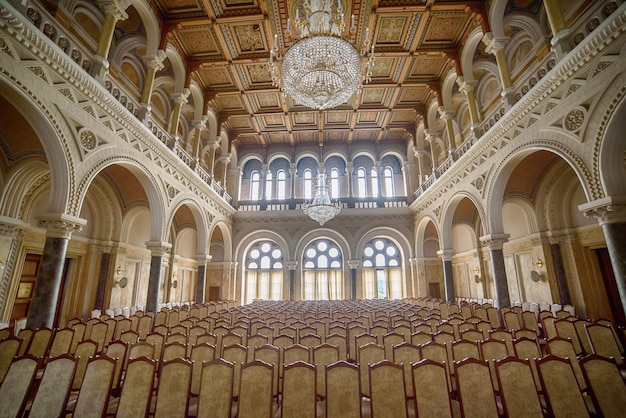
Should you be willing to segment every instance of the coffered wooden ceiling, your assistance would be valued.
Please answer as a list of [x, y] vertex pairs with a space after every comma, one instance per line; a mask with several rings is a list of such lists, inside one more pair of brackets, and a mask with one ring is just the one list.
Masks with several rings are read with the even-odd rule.
[[342, 0], [346, 17], [353, 13], [358, 26], [355, 40], [361, 45], [368, 25], [376, 48], [376, 60], [371, 83], [363, 86], [362, 93], [354, 96], [345, 104], [333, 109], [321, 112], [295, 104], [292, 99], [273, 87], [267, 65], [274, 34], [278, 35], [279, 50], [286, 51], [295, 41], [285, 35], [287, 18], [294, 19], [296, 7], [302, 11], [302, 0], [150, 0], [164, 22], [164, 34], [179, 50], [188, 63], [190, 74], [205, 90], [209, 105], [218, 115], [231, 140], [239, 147], [277, 144], [352, 143], [366, 141], [380, 144], [390, 141], [407, 141], [429, 102], [438, 94], [442, 79], [452, 66], [458, 66], [458, 53], [469, 33], [479, 22], [476, 16], [485, 16], [483, 1], [409, 0]]

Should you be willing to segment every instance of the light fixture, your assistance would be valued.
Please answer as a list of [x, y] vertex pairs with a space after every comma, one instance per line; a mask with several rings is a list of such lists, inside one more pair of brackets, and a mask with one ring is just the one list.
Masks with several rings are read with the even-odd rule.
[[123, 269], [121, 265], [117, 267], [116, 272], [116, 273], [118, 276], [123, 274], [125, 270]]
[[[351, 24], [348, 30], [345, 20], [344, 11], [341, 0], [337, 0], [334, 9], [332, 0], [304, 0], [303, 5], [305, 16], [300, 18], [300, 8], [296, 9], [294, 24], [294, 37], [299, 40], [285, 52], [279, 69], [278, 59], [282, 54], [278, 47], [278, 35], [274, 35], [274, 41], [270, 53], [269, 68], [273, 84], [294, 99], [295, 102], [312, 108], [321, 110], [335, 107], [347, 101], [362, 84], [370, 82], [375, 59], [373, 44], [370, 50], [369, 27], [366, 30], [361, 50], [352, 43], [356, 37], [355, 15], [351, 15]], [[287, 19], [286, 38], [292, 37], [291, 19]], [[370, 53], [364, 72], [361, 60], [361, 55], [365, 57]]]
[[4, 259], [0, 259], [0, 271], [5, 269], [7, 262], [8, 261]]
[[539, 269], [541, 269], [543, 267], [544, 263], [542, 259], [538, 257], [535, 261], [534, 259], [534, 265]]
[[341, 210], [340, 205], [336, 202], [331, 202], [329, 188], [326, 181], [326, 173], [318, 173], [317, 177], [314, 197], [311, 203], [304, 203], [303, 210], [305, 214], [322, 225], [337, 215]]

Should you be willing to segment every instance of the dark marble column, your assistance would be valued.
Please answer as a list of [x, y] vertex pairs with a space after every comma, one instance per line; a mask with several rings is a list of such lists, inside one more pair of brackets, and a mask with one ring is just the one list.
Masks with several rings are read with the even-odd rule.
[[295, 276], [297, 265], [297, 261], [288, 261], [286, 265], [289, 271], [289, 300], [295, 300]]
[[104, 306], [104, 300], [106, 288], [107, 277], [109, 273], [109, 266], [111, 257], [111, 253], [101, 253], [100, 266], [98, 277], [98, 283], [96, 296], [95, 307], [97, 309], [103, 310]]
[[502, 250], [504, 243], [508, 240], [509, 234], [492, 234], [480, 238], [480, 241], [485, 245], [489, 246], [490, 250], [492, 269], [496, 293], [496, 305], [499, 307], [506, 307], [510, 306], [510, 298], [504, 259], [503, 250]]
[[450, 249], [443, 249], [445, 250], [440, 250], [436, 253], [442, 258], [443, 264], [444, 274], [445, 294], [446, 300], [451, 302], [455, 301], [455, 294], [453, 273], [452, 264], [452, 258], [454, 254], [454, 250]]
[[561, 250], [559, 242], [550, 242], [550, 250], [552, 258], [560, 301], [561, 305], [571, 305], [572, 303], [571, 296], [569, 290], [566, 273]]
[[38, 221], [39, 226], [47, 229], [47, 235], [36, 281], [32, 300], [30, 306], [26, 327], [31, 329], [45, 327], [54, 328], [54, 320], [58, 302], [58, 297], [63, 276], [65, 261], [69, 240], [72, 232], [80, 230], [85, 223], [82, 219], [63, 214], [55, 214], [42, 217]]
[[357, 270], [360, 264], [361, 263], [357, 260], [349, 260], [348, 263], [351, 272], [350, 293], [350, 298], [354, 300], [355, 299], [357, 298]]
[[196, 303], [200, 304], [205, 302], [205, 298], [206, 276], [206, 263], [198, 263], [197, 273], [196, 294]]
[[596, 217], [601, 225], [605, 238], [618, 292], [619, 293], [623, 312], [626, 313], [626, 196], [615, 198], [607, 195], [607, 197], [588, 203], [579, 206], [585, 217]]
[[171, 248], [171, 244], [159, 241], [146, 241], [147, 248], [152, 252], [151, 260], [147, 296], [146, 311], [151, 312], [157, 312], [158, 310], [160, 285], [161, 281], [163, 257]]

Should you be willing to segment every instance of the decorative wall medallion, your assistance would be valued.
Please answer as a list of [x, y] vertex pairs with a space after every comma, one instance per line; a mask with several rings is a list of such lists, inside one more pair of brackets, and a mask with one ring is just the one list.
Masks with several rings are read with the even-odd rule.
[[576, 107], [567, 114], [563, 120], [562, 124], [564, 129], [571, 132], [576, 132], [580, 130], [584, 122], [586, 115], [586, 110], [582, 107]]
[[95, 134], [91, 131], [83, 127], [79, 132], [80, 144], [83, 149], [87, 151], [93, 150], [98, 144], [98, 140]]
[[172, 199], [176, 196], [177, 192], [177, 191], [174, 187], [170, 185], [171, 186], [167, 186], [167, 190], [168, 196], [171, 200]]
[[479, 176], [474, 182], [474, 186], [475, 186], [477, 190], [482, 191], [484, 186], [484, 178], [483, 176]]

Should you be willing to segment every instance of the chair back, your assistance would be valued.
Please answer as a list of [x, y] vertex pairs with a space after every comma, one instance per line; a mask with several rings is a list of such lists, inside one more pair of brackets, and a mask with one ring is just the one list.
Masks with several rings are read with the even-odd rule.
[[492, 417], [497, 418], [498, 414], [495, 392], [492, 383], [489, 367], [486, 361], [468, 358], [459, 362], [455, 362], [454, 367], [461, 408], [462, 415], [467, 417], [472, 416]]
[[273, 396], [272, 392], [273, 366], [258, 360], [256, 360], [241, 367], [240, 387], [238, 407], [238, 418], [271, 418], [273, 415]]
[[371, 406], [371, 414], [372, 418], [382, 417], [407, 418], [408, 414], [406, 396], [404, 374], [403, 367], [388, 360], [384, 360], [375, 364], [369, 365], [369, 375]]
[[156, 368], [156, 361], [146, 357], [140, 357], [138, 358], [129, 360], [122, 388], [118, 406], [115, 414], [117, 418], [126, 418], [147, 417], [148, 415], [154, 380]]
[[73, 416], [88, 418], [99, 418], [105, 415], [107, 408], [111, 389], [116, 370], [119, 366], [117, 360], [106, 355], [102, 355], [90, 360], [86, 370], [82, 385], [80, 389], [74, 410]]
[[342, 360], [333, 364], [326, 366], [326, 418], [361, 418], [361, 393], [359, 375], [359, 367]]
[[500, 395], [502, 402], [504, 411], [504, 415], [510, 418], [523, 418], [527, 417], [532, 418], [542, 418], [543, 414], [539, 396], [529, 361], [511, 357], [509, 357], [495, 362], [495, 368]]
[[281, 418], [316, 418], [316, 369], [313, 365], [299, 361], [285, 366], [283, 370], [281, 412]]
[[414, 404], [416, 412], [416, 416], [433, 417], [443, 417], [452, 418], [452, 411], [450, 399], [450, 390], [448, 380], [448, 371], [444, 364], [428, 359], [424, 359], [412, 365], [411, 370], [411, 378], [413, 390]]
[[53, 416], [57, 417], [64, 416], [69, 394], [76, 369], [78, 360], [67, 353], [53, 359], [49, 360], [46, 366], [30, 410], [29, 417], [37, 418], [39, 417], [44, 418]]
[[589, 388], [590, 393], [596, 409], [600, 414], [606, 417], [620, 416], [624, 414], [624, 407], [626, 404], [626, 385], [622, 377], [619, 369], [613, 360], [604, 358], [596, 355], [590, 355], [580, 361], [581, 366]]
[[158, 382], [155, 411], [154, 416], [156, 418], [182, 417], [187, 415], [192, 374], [192, 365], [189, 360], [182, 358], [178, 358], [167, 361], [163, 361], [161, 368], [161, 373]]
[[220, 358], [203, 364], [198, 397], [198, 405], [197, 418], [230, 418], [232, 403], [234, 369], [233, 364]]
[[0, 387], [0, 416], [5, 417], [16, 417], [21, 416], [24, 410], [28, 395], [35, 378], [39, 364], [39, 360], [33, 356], [27, 355], [15, 359], [11, 364]]

